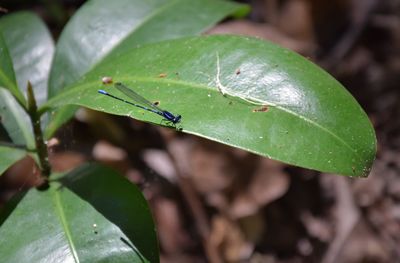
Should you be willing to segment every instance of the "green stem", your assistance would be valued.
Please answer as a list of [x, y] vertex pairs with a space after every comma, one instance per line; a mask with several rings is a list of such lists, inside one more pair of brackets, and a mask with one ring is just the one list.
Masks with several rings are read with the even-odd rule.
[[28, 82], [27, 94], [28, 100], [28, 113], [30, 117], [33, 128], [34, 135], [37, 152], [39, 161], [39, 165], [41, 170], [41, 174], [47, 182], [47, 180], [51, 173], [51, 168], [50, 164], [48, 160], [48, 156], [47, 145], [44, 143], [40, 120], [40, 115], [37, 109], [36, 101], [34, 95], [33, 89], [30, 82]]

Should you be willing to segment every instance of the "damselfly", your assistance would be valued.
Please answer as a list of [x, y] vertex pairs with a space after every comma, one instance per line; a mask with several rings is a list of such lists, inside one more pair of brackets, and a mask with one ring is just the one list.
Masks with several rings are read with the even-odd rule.
[[116, 88], [130, 98], [136, 102], [136, 103], [129, 101], [119, 97], [113, 95], [103, 90], [98, 90], [99, 93], [105, 95], [123, 102], [140, 108], [157, 114], [161, 116], [166, 120], [171, 122], [175, 124], [179, 123], [181, 119], [181, 115], [175, 115], [168, 111], [162, 109], [158, 107], [131, 89], [122, 84], [122, 83], [119, 82], [114, 84], [115, 88]]

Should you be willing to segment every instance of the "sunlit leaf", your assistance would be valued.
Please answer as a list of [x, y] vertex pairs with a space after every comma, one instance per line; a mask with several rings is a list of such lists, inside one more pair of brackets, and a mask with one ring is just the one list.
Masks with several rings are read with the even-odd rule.
[[[353, 176], [364, 176], [368, 174], [375, 156], [376, 146], [375, 133], [367, 116], [360, 106], [345, 88], [327, 73], [306, 59], [295, 53], [262, 40], [232, 36], [210, 36], [189, 38], [155, 44], [132, 50], [101, 63], [81, 80], [64, 93], [50, 100], [46, 106], [50, 107], [76, 104], [102, 111], [120, 115], [126, 115], [141, 120], [166, 125], [160, 116], [97, 93], [97, 90], [101, 88], [115, 95], [128, 99], [111, 85], [102, 85], [99, 76], [112, 76], [115, 82], [120, 81], [151, 101], [159, 101], [161, 107], [173, 113], [182, 115], [182, 120], [177, 127], [184, 132], [194, 134], [291, 164], [321, 171]], [[228, 93], [223, 97], [219, 89]]]
[[[243, 16], [249, 11], [248, 7], [234, 2], [218, 0], [152, 0], [148, 1], [136, 0], [121, 0], [117, 1], [99, 0], [97, 1], [88, 1], [76, 12], [63, 31], [57, 44], [56, 52], [52, 67], [49, 84], [49, 97], [53, 97], [61, 90], [77, 80], [94, 66], [105, 58], [121, 52], [126, 49], [139, 46], [145, 43], [156, 42], [163, 40], [199, 34], [203, 32], [228, 15]], [[46, 137], [50, 137], [61, 125], [73, 115], [76, 109], [75, 107], [66, 107], [52, 115], [52, 120], [46, 131]]]
[[51, 36], [46, 26], [40, 18], [33, 13], [27, 12], [17, 12], [5, 16], [0, 19], [0, 29], [3, 33], [4, 38], [10, 53], [19, 89], [26, 91], [27, 82], [30, 81], [34, 89], [37, 102], [41, 105], [47, 98], [47, 85], [50, 66], [54, 51], [54, 44]]

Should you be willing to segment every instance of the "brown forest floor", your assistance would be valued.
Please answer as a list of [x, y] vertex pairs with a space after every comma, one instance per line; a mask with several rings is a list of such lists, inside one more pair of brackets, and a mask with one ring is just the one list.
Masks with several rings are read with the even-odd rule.
[[[252, 0], [253, 11], [246, 20], [227, 20], [207, 33], [231, 33], [258, 36], [280, 44], [296, 51], [316, 62], [337, 78], [352, 93], [368, 114], [376, 130], [378, 142], [378, 155], [368, 179], [349, 178], [292, 167], [242, 151], [192, 136], [180, 134], [134, 121], [83, 110], [79, 113], [77, 118], [58, 134], [61, 145], [54, 148], [51, 157], [54, 167], [61, 170], [76, 166], [83, 161], [93, 159], [107, 163], [115, 167], [140, 186], [151, 205], [159, 233], [162, 263], [195, 262], [257, 262], [276, 263], [303, 262], [344, 263], [367, 262], [400, 262], [400, 26], [400, 0]], [[29, 172], [31, 160], [24, 160], [12, 168], [0, 181], [0, 200], [3, 204], [12, 194], [34, 182], [17, 176]], [[110, 130], [98, 131], [99, 122]], [[109, 139], [117, 133], [122, 140]], [[139, 142], [128, 138], [142, 138]], [[171, 160], [179, 160], [178, 166]]]

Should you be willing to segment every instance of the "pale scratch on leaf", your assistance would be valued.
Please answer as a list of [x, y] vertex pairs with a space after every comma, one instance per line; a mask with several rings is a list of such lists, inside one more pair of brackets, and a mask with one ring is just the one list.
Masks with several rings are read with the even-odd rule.
[[[222, 95], [226, 97], [227, 95], [241, 99], [249, 103], [256, 105], [264, 105], [264, 103], [262, 102], [253, 100], [244, 94], [238, 93], [233, 93], [233, 92], [230, 88], [227, 87], [222, 84], [220, 79], [221, 71], [220, 61], [219, 54], [220, 53], [216, 52], [217, 64], [217, 72], [215, 80], [217, 88]], [[230, 92], [229, 92], [230, 90], [232, 91]]]
[[224, 97], [227, 93], [227, 87], [223, 86], [220, 80], [220, 63], [219, 54], [220, 53], [216, 52], [217, 63], [217, 67], [216, 84], [219, 91]]

